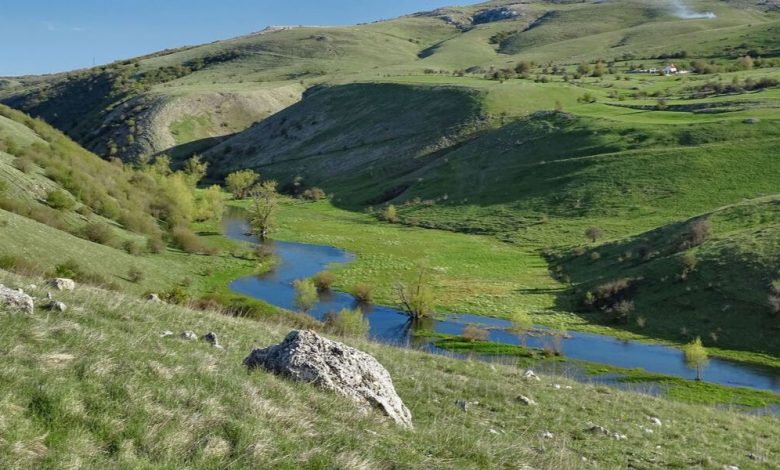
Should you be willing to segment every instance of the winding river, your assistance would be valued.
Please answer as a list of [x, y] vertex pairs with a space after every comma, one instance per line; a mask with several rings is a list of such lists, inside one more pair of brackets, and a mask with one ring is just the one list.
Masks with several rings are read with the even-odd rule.
[[[333, 247], [277, 241], [270, 242], [280, 262], [274, 270], [263, 275], [246, 277], [232, 282], [229, 287], [235, 292], [255, 298], [285, 309], [295, 310], [293, 280], [310, 277], [334, 264], [348, 263], [355, 259], [354, 255]], [[693, 379], [695, 373], [687, 368], [681, 351], [669, 346], [617, 339], [609, 336], [569, 331], [562, 341], [561, 347], [564, 357], [625, 368], [639, 368], [649, 372]], [[727, 386], [739, 386], [780, 392], [780, 370], [713, 358], [703, 374], [706, 381]], [[408, 316], [393, 307], [374, 305], [364, 312], [370, 323], [370, 336], [376, 340], [396, 345], [417, 347], [435, 352], [442, 352], [426, 340], [413, 337], [410, 330]], [[517, 336], [508, 332], [509, 322], [505, 320], [468, 314], [451, 314], [431, 321], [427, 328], [441, 333], [459, 335], [467, 324], [475, 324], [490, 330], [489, 341], [517, 345], [520, 341]], [[321, 320], [326, 313], [354, 307], [357, 301], [348, 293], [334, 292], [322, 296], [310, 315]], [[224, 220], [225, 234], [232, 239], [256, 243], [256, 239], [248, 234], [246, 219], [238, 213], [228, 213]], [[543, 348], [550, 340], [544, 336], [531, 336], [525, 339], [528, 347]], [[604, 376], [602, 381], [608, 382], [610, 377]]]

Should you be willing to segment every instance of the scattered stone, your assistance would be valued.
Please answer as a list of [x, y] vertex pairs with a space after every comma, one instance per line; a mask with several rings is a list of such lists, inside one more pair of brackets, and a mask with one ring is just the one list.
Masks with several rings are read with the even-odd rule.
[[408, 428], [413, 427], [411, 414], [396, 392], [389, 373], [375, 358], [368, 354], [340, 343], [322, 337], [311, 331], [299, 331], [295, 330], [290, 332], [282, 343], [263, 349], [256, 349], [242, 362], [250, 369], [262, 367], [270, 371], [287, 377], [293, 380], [311, 383], [325, 389], [333, 391], [354, 401], [362, 412], [366, 413], [373, 409], [378, 408], [397, 423]]
[[167, 331], [163, 331], [160, 335], [161, 338], [164, 338], [174, 336], [174, 334], [172, 331], [166, 330]]
[[554, 436], [551, 432], [547, 431], [545, 431], [541, 433], [540, 436], [541, 437], [545, 439], [550, 439], [554, 438]]
[[593, 434], [599, 434], [608, 435], [610, 434], [609, 430], [608, 430], [602, 426], [595, 425], [588, 427], [588, 432], [592, 433]]
[[46, 297], [47, 295], [47, 300], [52, 300], [53, 298], [53, 296], [51, 292], [47, 292]]
[[571, 386], [565, 386], [564, 388], [567, 390], [571, 390], [574, 388]]
[[29, 291], [30, 290], [33, 290], [37, 289], [37, 285], [33, 284], [31, 284], [27, 287]]
[[652, 434], [654, 433], [653, 429], [648, 428], [644, 427], [643, 426], [642, 431], [647, 434]]
[[76, 285], [75, 281], [71, 279], [63, 278], [53, 278], [48, 283], [49, 286], [61, 291], [66, 290], [71, 291], [75, 289]]
[[723, 468], [723, 470], [739, 470], [739, 468], [738, 466], [730, 465], [724, 465]]
[[197, 341], [198, 337], [194, 332], [190, 331], [186, 331], [181, 334], [181, 338], [188, 341]]
[[531, 399], [523, 395], [519, 395], [516, 399], [518, 401], [528, 406], [533, 406], [537, 405], [537, 403]]
[[530, 370], [526, 370], [522, 375], [521, 378], [525, 380], [531, 380], [540, 381], [540, 378], [533, 372], [535, 371], [528, 369]]
[[560, 384], [554, 384], [553, 386], [556, 390], [560, 390], [562, 388]]
[[149, 293], [145, 298], [146, 301], [154, 303], [162, 303], [162, 301], [157, 293]]
[[487, 431], [491, 433], [492, 434], [499, 435], [500, 433], [494, 429], [493, 430], [492, 428]]
[[34, 302], [32, 298], [21, 290], [14, 290], [0, 284], [0, 305], [4, 305], [14, 310], [18, 310], [28, 314], [32, 314], [34, 309]]
[[615, 432], [611, 435], [613, 439], [618, 440], [626, 440], [627, 438], [627, 436], [623, 434], [616, 432]]
[[650, 417], [649, 419], [652, 424], [656, 426], [662, 426], [662, 423], [660, 419], [656, 417]]
[[47, 309], [51, 311], [62, 312], [66, 312], [67, 308], [66, 304], [63, 303], [58, 301], [52, 301], [47, 305]]
[[467, 412], [469, 407], [469, 405], [468, 401], [464, 400], [458, 400], [457, 399], [456, 404], [463, 412]]
[[205, 341], [215, 348], [219, 349], [223, 349], [223, 347], [219, 344], [218, 339], [215, 333], [211, 332], [205, 334], [201, 339]]

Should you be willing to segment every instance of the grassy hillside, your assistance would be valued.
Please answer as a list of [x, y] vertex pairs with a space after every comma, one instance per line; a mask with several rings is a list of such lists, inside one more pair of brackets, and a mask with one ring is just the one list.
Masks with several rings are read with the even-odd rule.
[[[398, 428], [379, 415], [359, 416], [350, 403], [335, 395], [262, 372], [247, 374], [241, 362], [252, 346], [276, 344], [290, 330], [283, 326], [140, 302], [134, 298], [81, 287], [74, 292], [55, 294], [70, 307], [66, 313], [23, 315], [4, 311], [0, 314], [3, 367], [2, 380], [0, 463], [7, 468], [36, 468], [129, 466], [134, 467], [249, 468], [264, 467], [371, 468], [388, 466], [454, 468], [515, 467], [520, 464], [536, 468], [562, 468], [647, 466], [704, 467], [771, 465], [780, 451], [775, 418], [746, 415], [738, 412], [681, 403], [544, 376], [540, 382], [523, 381], [516, 367], [455, 360], [348, 338], [344, 341], [374, 355], [389, 371], [399, 394], [412, 411], [415, 431]], [[200, 341], [190, 342], [158, 336], [163, 331], [215, 331], [226, 350], [217, 350]], [[15, 287], [40, 282], [0, 273], [0, 283]], [[586, 431], [593, 424], [627, 436], [623, 441]], [[515, 398], [522, 393], [539, 404], [527, 407]], [[457, 407], [456, 400], [473, 402], [465, 414]], [[654, 426], [649, 418], [658, 417], [663, 426]], [[44, 290], [32, 289], [33, 296], [45, 296]]]

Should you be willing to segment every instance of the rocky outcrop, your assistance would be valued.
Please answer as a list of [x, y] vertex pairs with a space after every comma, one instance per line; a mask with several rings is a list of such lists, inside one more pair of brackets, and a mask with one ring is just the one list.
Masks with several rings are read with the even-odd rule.
[[75, 289], [76, 284], [72, 279], [62, 278], [55, 278], [48, 281], [48, 286], [60, 291], [67, 290], [71, 291]]
[[34, 309], [34, 301], [30, 296], [24, 293], [21, 289], [17, 290], [12, 289], [0, 284], [0, 305], [6, 306], [13, 310], [21, 311], [28, 314], [32, 314]]
[[357, 403], [361, 411], [366, 412], [375, 407], [401, 425], [412, 428], [411, 413], [396, 393], [389, 373], [377, 360], [368, 354], [340, 343], [322, 337], [311, 331], [295, 331], [290, 332], [282, 343], [263, 349], [255, 349], [243, 362], [250, 369], [262, 368], [297, 381], [306, 382], [337, 393], [348, 398]]

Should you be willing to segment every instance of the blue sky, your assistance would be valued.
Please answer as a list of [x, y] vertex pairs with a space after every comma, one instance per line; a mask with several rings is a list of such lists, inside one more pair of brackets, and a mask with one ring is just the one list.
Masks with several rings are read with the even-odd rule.
[[153, 0], [0, 0], [0, 76], [49, 73], [70, 70], [132, 57], [168, 48], [204, 43], [257, 31], [268, 25], [334, 25], [373, 21], [462, 2], [450, 0]]

